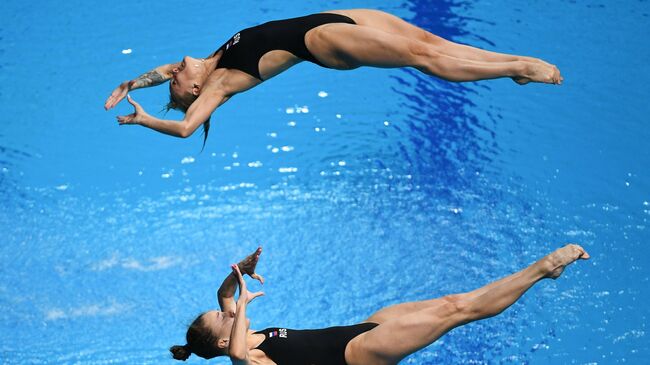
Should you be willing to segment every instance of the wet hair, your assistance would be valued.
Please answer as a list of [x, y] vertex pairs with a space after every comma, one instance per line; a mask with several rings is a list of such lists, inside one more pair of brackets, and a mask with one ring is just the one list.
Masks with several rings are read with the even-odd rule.
[[[186, 113], [190, 106], [193, 101], [188, 103], [188, 102], [180, 99], [175, 96], [171, 89], [171, 83], [170, 86], [170, 98], [168, 103], [165, 107], [165, 111], [167, 112], [171, 109], [183, 111], [181, 112]], [[201, 151], [203, 151], [207, 140], [208, 134], [210, 127], [210, 117], [203, 123], [203, 129], [204, 139], [202, 149]]]
[[182, 346], [178, 345], [172, 346], [169, 350], [172, 354], [174, 359], [184, 361], [188, 359], [191, 354], [195, 354], [205, 359], [210, 359], [215, 357], [224, 355], [223, 350], [217, 346], [218, 338], [206, 324], [204, 318], [205, 312], [197, 317], [189, 327], [186, 334], [186, 340], [187, 344]]

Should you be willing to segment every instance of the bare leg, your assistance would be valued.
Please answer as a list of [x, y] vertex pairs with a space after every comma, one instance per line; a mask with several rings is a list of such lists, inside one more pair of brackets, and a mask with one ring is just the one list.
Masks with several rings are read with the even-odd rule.
[[381, 365], [395, 365], [404, 357], [430, 344], [450, 330], [465, 323], [490, 317], [500, 313], [511, 305], [536, 283], [543, 278], [557, 278], [567, 265], [578, 259], [588, 259], [589, 255], [578, 245], [568, 245], [559, 249], [523, 270], [499, 281], [469, 293], [440, 298], [440, 304], [389, 320], [352, 340], [346, 349], [346, 359], [350, 365], [357, 365], [370, 363]]
[[[388, 13], [376, 10], [364, 9], [352, 9], [354, 10], [334, 11], [341, 14], [346, 15], [354, 19], [357, 24], [379, 29], [385, 32], [424, 42], [434, 47], [437, 52], [456, 58], [464, 59], [483, 62], [506, 62], [521, 61], [533, 63], [541, 63], [548, 67], [552, 67], [557, 75], [554, 77], [562, 81], [563, 79], [558, 68], [538, 58], [501, 53], [489, 51], [478, 48], [449, 41], [407, 22], [400, 18]], [[520, 84], [524, 84], [532, 80], [521, 77], [516, 77], [512, 79]]]
[[318, 60], [330, 67], [340, 69], [350, 69], [362, 66], [369, 66], [390, 68], [395, 67], [413, 67], [425, 73], [455, 82], [474, 81], [506, 77], [514, 78], [519, 77], [538, 82], [551, 83], [558, 83], [552, 67], [522, 61], [502, 62], [482, 62], [456, 58], [437, 52], [434, 47], [426, 43], [364, 26], [344, 24], [328, 24], [312, 29], [305, 37], [307, 47]]
[[397, 317], [413, 313], [428, 308], [436, 307], [451, 302], [457, 302], [462, 299], [470, 297], [476, 297], [496, 287], [506, 283], [518, 277], [523, 273], [521, 271], [491, 283], [468, 293], [448, 295], [442, 298], [438, 298], [420, 301], [395, 304], [381, 309], [362, 322], [370, 322], [380, 324]]

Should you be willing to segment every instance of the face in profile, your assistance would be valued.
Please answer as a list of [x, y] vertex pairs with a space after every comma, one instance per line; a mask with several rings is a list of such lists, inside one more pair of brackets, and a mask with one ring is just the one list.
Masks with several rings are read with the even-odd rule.
[[[235, 319], [234, 313], [223, 312], [214, 310], [216, 311], [207, 311], [203, 316], [204, 325], [211, 330], [213, 334], [218, 340], [217, 346], [221, 348], [226, 348], [228, 345], [233, 326]], [[250, 325], [248, 317], [246, 320], [246, 329], [248, 329]]]

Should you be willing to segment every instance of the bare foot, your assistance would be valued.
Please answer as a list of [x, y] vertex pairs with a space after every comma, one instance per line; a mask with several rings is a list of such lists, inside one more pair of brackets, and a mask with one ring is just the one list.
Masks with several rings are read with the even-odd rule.
[[562, 76], [558, 67], [554, 65], [551, 66], [554, 68], [554, 74], [553, 79], [555, 80], [555, 84], [562, 84], [562, 83], [564, 79]]
[[545, 269], [547, 270], [545, 277], [556, 279], [562, 274], [566, 266], [574, 262], [579, 259], [589, 259], [590, 255], [580, 246], [576, 244], [569, 244], [548, 255], [543, 259]]
[[511, 79], [515, 82], [520, 85], [525, 85], [532, 81], [528, 78], [524, 77], [512, 77]]
[[532, 82], [536, 82], [552, 84], [560, 84], [563, 80], [557, 67], [543, 62], [531, 62], [523, 61], [523, 70], [522, 74], [511, 78], [519, 84], [522, 85]]

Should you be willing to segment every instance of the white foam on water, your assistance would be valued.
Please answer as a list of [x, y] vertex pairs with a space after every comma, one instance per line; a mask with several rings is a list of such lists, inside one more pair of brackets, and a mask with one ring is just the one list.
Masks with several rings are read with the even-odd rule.
[[125, 54], [130, 54], [132, 53], [132, 49], [128, 48], [129, 49], [123, 49], [121, 52], [121, 53], [127, 55]]
[[118, 314], [129, 310], [133, 306], [119, 303], [113, 302], [106, 304], [93, 304], [70, 308], [67, 310], [59, 308], [54, 308], [50, 309], [45, 312], [45, 320], [52, 321], [62, 319], [84, 317], [106, 316]]
[[294, 167], [281, 167], [277, 170], [281, 173], [293, 173], [298, 171], [298, 168]]
[[324, 91], [320, 91], [318, 94], [319, 97], [324, 98], [328, 96], [328, 93]]
[[181, 164], [189, 164], [195, 162], [195, 158], [190, 156], [186, 156], [188, 157], [184, 157], [181, 161]]

